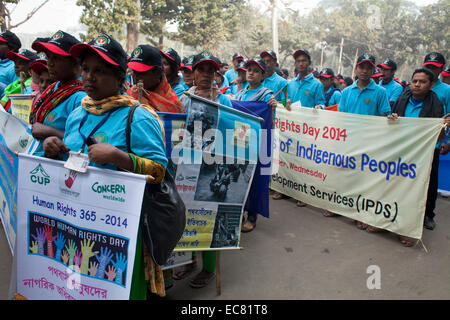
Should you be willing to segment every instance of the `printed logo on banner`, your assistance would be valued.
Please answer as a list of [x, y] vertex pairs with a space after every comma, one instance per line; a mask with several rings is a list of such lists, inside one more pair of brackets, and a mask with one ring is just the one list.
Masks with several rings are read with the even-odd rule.
[[233, 144], [242, 147], [247, 148], [249, 147], [250, 133], [250, 125], [246, 123], [238, 121], [235, 121], [235, 128], [232, 141], [233, 141]]
[[91, 188], [91, 192], [92, 191], [99, 194], [105, 199], [120, 202], [125, 202], [124, 196], [126, 195], [126, 188], [124, 184], [103, 184], [102, 182], [96, 181], [92, 184]]
[[25, 149], [27, 147], [29, 140], [30, 139], [26, 136], [21, 136], [19, 139], [19, 146], [23, 149]]
[[31, 182], [35, 183], [46, 186], [51, 181], [50, 178], [51, 178], [44, 169], [41, 164], [39, 164], [28, 174], [30, 174], [30, 178]]
[[62, 167], [59, 176], [59, 185], [61, 192], [65, 194], [70, 196], [77, 197], [80, 195], [81, 191], [81, 183], [79, 179], [77, 181], [78, 172], [71, 170], [63, 168]]

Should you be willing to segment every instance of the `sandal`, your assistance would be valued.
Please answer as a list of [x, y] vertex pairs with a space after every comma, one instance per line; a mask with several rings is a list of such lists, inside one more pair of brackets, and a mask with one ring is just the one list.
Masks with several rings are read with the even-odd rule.
[[415, 243], [415, 239], [403, 236], [399, 236], [399, 239], [403, 246], [408, 247], [412, 247]]
[[371, 226], [368, 226], [366, 230], [367, 232], [374, 233], [382, 232], [385, 230], [383, 229]]
[[286, 198], [287, 198], [287, 196], [283, 194], [276, 192], [274, 192], [273, 196], [272, 194], [272, 199], [276, 200], [280, 200]]
[[362, 222], [358, 221], [355, 220], [357, 228], [361, 230], [363, 230], [367, 229], [368, 225]]
[[332, 212], [327, 210], [328, 211], [323, 212], [323, 216], [328, 217], [333, 217], [338, 215]]
[[215, 275], [215, 272], [209, 272], [205, 270], [202, 270], [201, 272], [197, 274], [197, 276], [189, 282], [189, 286], [193, 288], [202, 288], [208, 285], [211, 280], [214, 279]]
[[296, 204], [298, 207], [304, 207], [308, 205], [306, 203], [301, 201], [297, 201]]
[[197, 265], [194, 261], [193, 263], [187, 264], [174, 269], [173, 276], [171, 277], [175, 280], [181, 280], [185, 278], [196, 269]]
[[256, 226], [256, 223], [250, 222], [251, 221], [246, 221], [242, 226], [241, 231], [242, 233], [246, 233], [250, 232], [254, 230]]

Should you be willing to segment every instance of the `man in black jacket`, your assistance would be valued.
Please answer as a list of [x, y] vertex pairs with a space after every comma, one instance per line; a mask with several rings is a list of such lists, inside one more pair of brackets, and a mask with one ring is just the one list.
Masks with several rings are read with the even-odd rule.
[[[423, 68], [414, 71], [411, 82], [411, 86], [402, 94], [394, 104], [392, 108], [392, 114], [388, 118], [395, 119], [399, 117], [406, 117], [445, 118], [447, 127], [450, 125], [450, 118], [448, 114], [444, 116], [444, 110], [443, 105], [435, 93], [431, 90], [433, 86], [434, 74], [427, 69]], [[434, 211], [436, 203], [438, 186], [439, 149], [439, 148], [435, 148], [428, 190], [424, 222], [424, 226], [428, 229], [433, 230], [435, 226], [434, 218], [435, 214]], [[438, 140], [442, 140], [446, 132], [443, 130]]]

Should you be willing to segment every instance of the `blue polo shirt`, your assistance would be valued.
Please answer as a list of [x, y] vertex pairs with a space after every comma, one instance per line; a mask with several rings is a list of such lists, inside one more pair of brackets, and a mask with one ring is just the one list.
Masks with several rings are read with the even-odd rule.
[[[81, 101], [86, 95], [85, 91], [80, 91], [73, 93], [70, 97], [59, 104], [48, 114], [44, 120], [43, 124], [54, 128], [63, 132], [65, 131], [66, 125], [67, 120], [72, 111], [76, 109], [81, 106]], [[38, 140], [39, 144], [34, 154], [36, 156], [44, 156], [43, 144], [43, 140]], [[56, 90], [60, 85], [59, 81], [56, 86]]]
[[[330, 98], [327, 106], [332, 106], [338, 104], [339, 104], [340, 100], [342, 95], [340, 90], [335, 90]], [[334, 87], [330, 87], [326, 93], [330, 93], [333, 88]]]
[[4, 60], [0, 60], [0, 82], [6, 85], [8, 85], [18, 79], [20, 78], [15, 74], [14, 67], [14, 62], [8, 59], [2, 59]]
[[[263, 84], [260, 85], [260, 86], [256, 88], [251, 90], [247, 88], [248, 89], [245, 89], [241, 90], [242, 94], [241, 101], [247, 101], [255, 94], [260, 90], [268, 87], [263, 86]], [[273, 94], [274, 93], [269, 93], [264, 96], [259, 100], [257, 101], [265, 102], [269, 102], [270, 99]]]
[[450, 85], [443, 83], [439, 78], [435, 83], [432, 89], [433, 92], [435, 92], [439, 99], [442, 103], [444, 108], [444, 115], [445, 115], [450, 112]]
[[263, 80], [262, 85], [263, 87], [268, 88], [272, 90], [274, 94], [278, 93], [275, 97], [276, 100], [280, 102], [283, 97], [282, 93], [280, 90], [287, 85], [288, 81], [274, 72], [273, 75]]
[[394, 80], [391, 80], [389, 83], [385, 84], [384, 83], [382, 79], [379, 84], [379, 86], [385, 88], [388, 96], [389, 102], [395, 102], [398, 98], [403, 92], [403, 88], [402, 85], [401, 85]]
[[238, 72], [236, 69], [235, 71], [233, 67], [231, 68], [225, 72], [224, 76], [228, 81], [228, 83], [230, 83], [236, 79], [238, 74]]
[[424, 99], [416, 99], [412, 97], [409, 100], [404, 113], [404, 117], [418, 118], [422, 109]]
[[317, 105], [325, 105], [324, 89], [322, 83], [317, 79], [311, 73], [299, 81], [299, 77], [297, 74], [297, 77], [288, 82], [288, 92], [287, 99], [291, 99], [292, 103], [300, 101], [302, 107], [306, 107], [313, 108]]
[[358, 84], [358, 80], [342, 91], [342, 96], [338, 108], [339, 111], [364, 115], [373, 115], [377, 116], [384, 115], [388, 115], [391, 113], [391, 109], [385, 89], [378, 85], [371, 79], [369, 84], [362, 90], [359, 89]]
[[[231, 92], [231, 94], [235, 95], [239, 92], [237, 84], [233, 84], [230, 86]], [[240, 90], [247, 89], [249, 85], [249, 84], [250, 83], [246, 82], [242, 85], [242, 89]]]
[[[88, 112], [82, 107], [78, 108], [71, 113], [67, 120], [63, 142], [72, 151], [79, 151], [83, 144], [83, 139], [80, 132], [87, 137], [91, 135], [96, 139], [98, 143], [108, 143], [124, 152], [128, 153], [126, 139], [126, 128], [128, 113], [130, 108], [125, 106], [113, 110], [101, 115], [96, 115]], [[130, 146], [134, 154], [152, 160], [166, 167], [168, 161], [166, 157], [164, 139], [160, 124], [155, 117], [143, 108], [139, 107], [135, 111], [131, 125]], [[118, 169], [111, 164], [99, 165], [91, 161], [91, 166], [116, 170]], [[95, 127], [107, 116], [107, 120], [94, 132]], [[86, 144], [81, 152], [88, 154]], [[81, 123], [87, 114], [86, 122], [81, 126]]]

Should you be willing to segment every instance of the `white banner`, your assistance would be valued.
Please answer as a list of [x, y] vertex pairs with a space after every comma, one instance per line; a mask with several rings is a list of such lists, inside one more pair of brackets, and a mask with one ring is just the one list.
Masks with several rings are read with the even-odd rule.
[[290, 112], [282, 108], [278, 108], [276, 113], [273, 160], [271, 188], [282, 193], [307, 203], [404, 236], [420, 239], [422, 235], [424, 212], [433, 154], [438, 135], [443, 127], [443, 119], [417, 118], [401, 118], [397, 120], [389, 120], [385, 117], [367, 116], [305, 108], [299, 108]]
[[64, 168], [63, 162], [19, 154], [18, 217], [17, 257], [18, 261], [17, 291], [29, 299], [64, 299], [73, 300], [82, 299], [95, 300], [118, 299], [129, 299], [138, 227], [145, 182], [145, 176], [90, 167], [87, 173], [81, 174]]

